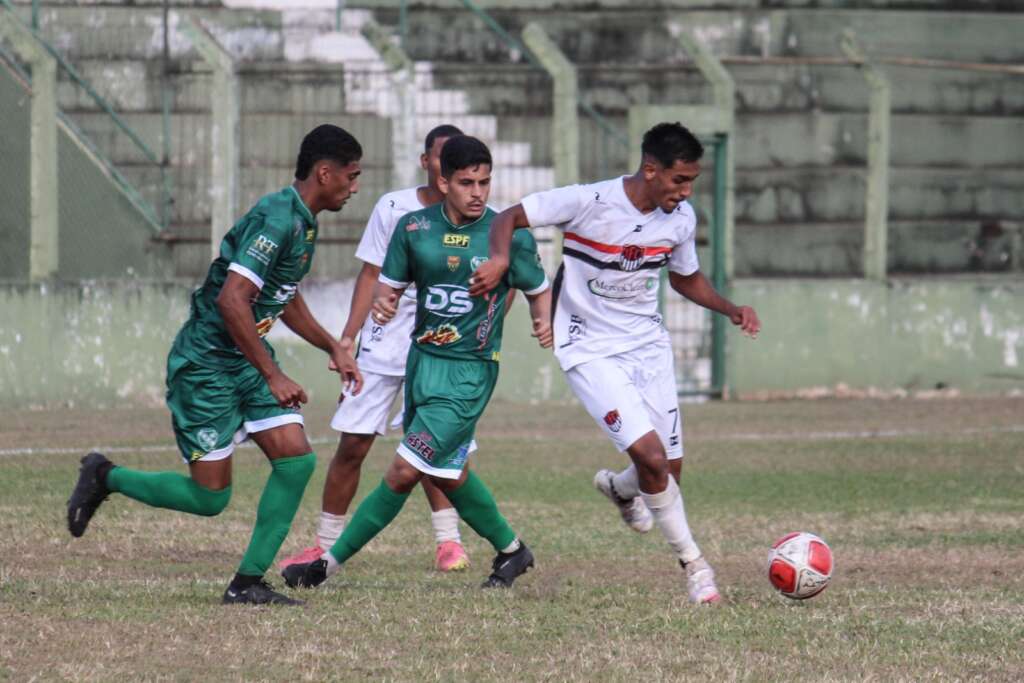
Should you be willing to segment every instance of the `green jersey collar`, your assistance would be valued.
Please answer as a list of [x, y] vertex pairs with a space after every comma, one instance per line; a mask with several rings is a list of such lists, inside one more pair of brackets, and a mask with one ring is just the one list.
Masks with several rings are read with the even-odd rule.
[[439, 211], [445, 223], [453, 230], [461, 230], [472, 226], [486, 218], [491, 210], [489, 206], [486, 206], [484, 211], [479, 218], [469, 223], [461, 225], [456, 225], [451, 221], [447, 215], [444, 202], [442, 201], [439, 205]]
[[317, 226], [317, 222], [310, 210], [306, 205], [294, 185], [289, 185], [288, 187], [294, 195], [293, 204], [297, 206], [300, 213], [309, 225], [315, 227]]

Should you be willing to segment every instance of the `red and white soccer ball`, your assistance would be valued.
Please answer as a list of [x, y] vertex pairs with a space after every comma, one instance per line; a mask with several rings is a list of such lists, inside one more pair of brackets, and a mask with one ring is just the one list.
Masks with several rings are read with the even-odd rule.
[[806, 599], [815, 596], [826, 588], [831, 578], [833, 567], [833, 556], [830, 548], [822, 539], [813, 534], [805, 532], [792, 532], [775, 541], [769, 553], [768, 562], [768, 576], [771, 583], [783, 596], [793, 599]]

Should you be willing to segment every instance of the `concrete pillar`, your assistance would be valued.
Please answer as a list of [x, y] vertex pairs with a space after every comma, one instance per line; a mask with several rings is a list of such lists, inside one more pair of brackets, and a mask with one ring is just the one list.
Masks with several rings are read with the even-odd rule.
[[369, 21], [363, 25], [361, 32], [389, 69], [389, 79], [392, 93], [395, 99], [390, 107], [392, 123], [392, 183], [395, 188], [410, 187], [418, 181], [419, 145], [416, 128], [416, 98], [414, 65], [400, 46], [394, 43], [390, 32], [375, 22]]
[[552, 124], [552, 142], [556, 184], [562, 186], [579, 182], [578, 80], [576, 68], [552, 40], [538, 23], [532, 21], [522, 32], [523, 41], [536, 57], [554, 81], [554, 112]]
[[0, 35], [11, 45], [18, 57], [28, 63], [31, 69], [30, 132], [30, 220], [29, 275], [33, 282], [53, 277], [58, 273], [59, 261], [56, 74], [57, 62], [10, 9], [0, 9]]
[[239, 180], [239, 133], [240, 121], [239, 88], [234, 59], [212, 34], [208, 31], [194, 17], [186, 17], [182, 22], [180, 28], [213, 71], [213, 81], [211, 92], [211, 183], [209, 190], [212, 201], [211, 232], [211, 258], [217, 258], [221, 241], [237, 219], [237, 212]]

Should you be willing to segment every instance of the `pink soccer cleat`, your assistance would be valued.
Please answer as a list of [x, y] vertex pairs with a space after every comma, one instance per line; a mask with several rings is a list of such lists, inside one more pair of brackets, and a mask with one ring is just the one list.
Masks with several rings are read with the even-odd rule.
[[319, 559], [325, 551], [318, 544], [306, 548], [294, 555], [286, 558], [281, 561], [278, 566], [282, 570], [291, 565], [296, 564], [306, 564], [311, 563]]
[[469, 558], [463, 546], [457, 541], [445, 541], [437, 546], [435, 564], [436, 569], [442, 572], [463, 571], [469, 567]]

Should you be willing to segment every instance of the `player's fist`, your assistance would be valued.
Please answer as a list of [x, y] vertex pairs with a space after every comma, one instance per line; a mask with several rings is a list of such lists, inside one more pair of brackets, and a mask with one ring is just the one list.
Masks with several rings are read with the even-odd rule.
[[739, 306], [730, 316], [731, 322], [735, 325], [739, 326], [744, 334], [755, 339], [761, 328], [761, 324], [755, 311], [752, 307], [746, 306]]
[[363, 379], [355, 359], [348, 350], [339, 345], [332, 350], [328, 368], [339, 373], [343, 382], [344, 392], [353, 395], [358, 395], [362, 389], [363, 383]]
[[537, 338], [539, 345], [543, 348], [551, 348], [553, 345], [553, 333], [550, 321], [536, 318], [532, 322], [532, 331], [531, 336]]
[[469, 294], [474, 297], [483, 295], [491, 291], [497, 286], [508, 269], [509, 264], [506, 258], [490, 258], [479, 266], [469, 279]]
[[305, 392], [300, 385], [290, 379], [283, 372], [279, 371], [269, 377], [267, 381], [268, 387], [271, 393], [282, 407], [297, 408], [301, 405], [308, 402], [308, 398]]
[[374, 322], [382, 325], [387, 323], [394, 318], [397, 312], [397, 307], [398, 295], [392, 292], [386, 295], [375, 298], [372, 307], [372, 315]]

